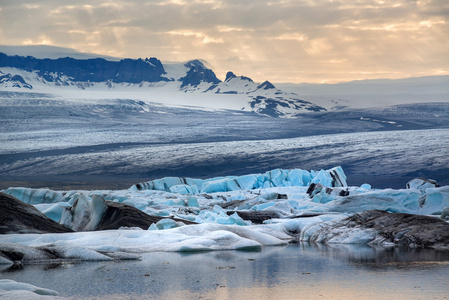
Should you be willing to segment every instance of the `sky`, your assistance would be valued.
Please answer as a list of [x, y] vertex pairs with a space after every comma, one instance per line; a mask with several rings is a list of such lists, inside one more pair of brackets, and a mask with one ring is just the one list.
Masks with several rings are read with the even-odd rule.
[[382, 78], [402, 78], [435, 75], [449, 75], [449, 0], [441, 0], [228, 0], [152, 0], [148, 1], [138, 0], [79, 0], [75, 1], [61, 0], [0, 0], [0, 45], [36, 45], [41, 44], [72, 48], [80, 51], [119, 57], [137, 58], [156, 57], [164, 62], [197, 59], [206, 60], [219, 78], [223, 80], [227, 71], [250, 77], [257, 82], [268, 80], [274, 83], [291, 82], [331, 83], [355, 80]]

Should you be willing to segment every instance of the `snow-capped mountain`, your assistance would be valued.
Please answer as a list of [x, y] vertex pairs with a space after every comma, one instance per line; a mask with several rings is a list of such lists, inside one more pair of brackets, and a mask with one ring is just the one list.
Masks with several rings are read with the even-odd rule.
[[[151, 102], [167, 105], [176, 105], [195, 106], [211, 109], [224, 109], [252, 111], [258, 114], [276, 117], [294, 117], [306, 112], [324, 111], [325, 109], [310, 102], [299, 99], [295, 93], [288, 93], [278, 89], [268, 81], [260, 84], [245, 76], [236, 76], [233, 72], [228, 72], [225, 81], [221, 81], [209, 67], [202, 60], [194, 60], [183, 63], [170, 63], [164, 64], [158, 59], [153, 57], [142, 59], [123, 59], [119, 60], [98, 57], [72, 58], [80, 55], [70, 50], [65, 57], [61, 48], [57, 48], [59, 55], [45, 55], [43, 50], [39, 48], [39, 58], [32, 56], [32, 47], [28, 56], [11, 55], [14, 50], [21, 54], [27, 53], [21, 48], [8, 48], [0, 47], [0, 89], [8, 91], [24, 91], [43, 92], [58, 95], [76, 91], [78, 98], [93, 98], [92, 93], [103, 92], [101, 98], [109, 98], [107, 92], [113, 92], [113, 97], [117, 98], [116, 92], [125, 92], [124, 97], [130, 98], [129, 92], [140, 92], [139, 99], [153, 95]], [[191, 101], [193, 94], [203, 100]], [[177, 98], [175, 102], [165, 100]], [[44, 48], [50, 52], [52, 47]]]

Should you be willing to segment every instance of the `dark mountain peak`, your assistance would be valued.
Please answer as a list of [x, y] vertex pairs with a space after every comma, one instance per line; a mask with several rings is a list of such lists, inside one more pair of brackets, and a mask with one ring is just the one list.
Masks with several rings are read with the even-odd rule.
[[229, 71], [230, 72], [227, 72], [225, 81], [227, 82], [228, 81], [234, 78], [239, 78], [240, 80], [244, 80], [252, 82], [254, 81], [250, 78], [245, 76], [236, 76], [233, 72]]
[[158, 59], [154, 57], [150, 57], [149, 59], [147, 58], [145, 58], [145, 62], [146, 62], [151, 65], [157, 68], [163, 68], [162, 62], [158, 60]]
[[268, 81], [266, 81], [264, 82], [257, 87], [257, 89], [265, 89], [263, 90], [272, 89], [276, 89], [276, 88], [273, 84]]
[[182, 83], [181, 88], [185, 87], [189, 85], [192, 86], [196, 86], [203, 82], [215, 84], [221, 82], [216, 76], [214, 72], [210, 69], [205, 66], [200, 60], [193, 60], [188, 62], [183, 66], [189, 68], [187, 75], [179, 79]]
[[241, 81], [242, 80], [245, 80], [250, 82], [254, 82], [251, 78], [244, 76], [240, 76]]
[[233, 72], [229, 71], [230, 72], [227, 72], [226, 76], [225, 81], [228, 81], [233, 78], [236, 78], [236, 76]]
[[202, 61], [198, 59], [193, 60], [189, 61], [184, 65], [184, 66], [188, 68], [206, 69], [208, 69]]
[[102, 82], [111, 81], [117, 83], [140, 83], [144, 81], [150, 82], [165, 81], [169, 80], [162, 76], [165, 72], [164, 68], [159, 60], [155, 58], [145, 59], [125, 59], [118, 61], [109, 61], [102, 58], [80, 59], [76, 59], [68, 57], [55, 59], [38, 59], [31, 56], [9, 56], [0, 52], [0, 67], [9, 67], [21, 69], [28, 71], [37, 71], [39, 75], [47, 81], [54, 82], [56, 74], [60, 74], [65, 75], [73, 81], [90, 82]]

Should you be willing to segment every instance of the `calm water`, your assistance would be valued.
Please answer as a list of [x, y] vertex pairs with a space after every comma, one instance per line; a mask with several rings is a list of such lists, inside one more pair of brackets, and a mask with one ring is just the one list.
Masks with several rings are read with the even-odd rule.
[[268, 247], [260, 252], [221, 251], [192, 254], [168, 253], [147, 253], [138, 261], [74, 263], [25, 265], [22, 269], [12, 269], [7, 266], [0, 266], [0, 279], [11, 279], [58, 291], [63, 296], [74, 299], [303, 299], [307, 298], [332, 299], [449, 299], [449, 252], [441, 252], [430, 250], [375, 249], [365, 246], [313, 246], [298, 244], [285, 247]]

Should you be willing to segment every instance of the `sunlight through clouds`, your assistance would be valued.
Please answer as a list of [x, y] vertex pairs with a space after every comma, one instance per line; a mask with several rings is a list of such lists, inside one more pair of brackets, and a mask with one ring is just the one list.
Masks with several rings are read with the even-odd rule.
[[43, 44], [72, 48], [82, 51], [132, 58], [155, 56], [164, 61], [183, 61], [200, 58], [208, 61], [221, 79], [230, 69], [237, 74], [249, 76], [258, 81], [269, 80], [273, 82], [334, 82], [365, 78], [400, 78], [427, 75], [446, 74], [444, 70], [448, 70], [447, 50], [449, 46], [448, 31], [449, 1], [443, 0], [396, 1], [376, 0], [357, 1], [305, 0], [193, 0], [169, 0], [91, 1], [83, 0], [69, 3], [54, 0], [5, 2], [0, 3], [0, 33], [1, 43], [6, 45]]

